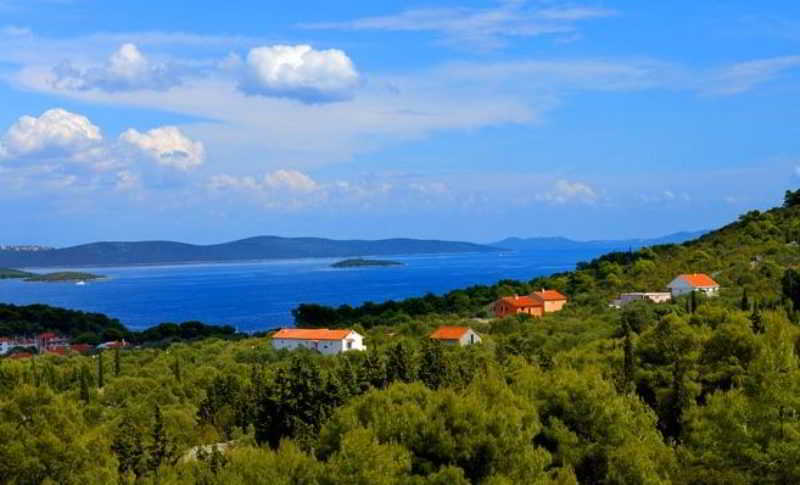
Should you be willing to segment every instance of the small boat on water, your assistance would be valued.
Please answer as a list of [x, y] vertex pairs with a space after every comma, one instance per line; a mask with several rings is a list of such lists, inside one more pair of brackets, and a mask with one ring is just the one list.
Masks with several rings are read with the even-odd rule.
[[86, 283], [85, 281], [81, 280], [82, 281], [78, 281], [74, 284], [81, 286], [85, 285]]

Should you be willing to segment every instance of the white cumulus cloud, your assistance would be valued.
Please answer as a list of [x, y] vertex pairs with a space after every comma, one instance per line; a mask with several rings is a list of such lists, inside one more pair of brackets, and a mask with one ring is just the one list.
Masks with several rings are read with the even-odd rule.
[[276, 45], [253, 48], [249, 51], [245, 63], [243, 75], [239, 87], [245, 94], [292, 98], [307, 103], [320, 103], [350, 99], [360, 80], [359, 74], [347, 54], [339, 49], [315, 50], [309, 45]]
[[579, 182], [573, 182], [562, 179], [556, 182], [552, 190], [543, 194], [539, 194], [536, 198], [539, 200], [562, 204], [573, 201], [594, 202], [597, 200], [598, 196], [594, 189], [585, 183]]
[[179, 128], [172, 126], [167, 126], [153, 129], [143, 133], [133, 129], [128, 129], [120, 135], [120, 140], [142, 153], [159, 164], [183, 170], [188, 170], [202, 164], [205, 159], [205, 149], [202, 142], [192, 140], [182, 133]]
[[93, 124], [87, 117], [58, 108], [48, 110], [38, 117], [30, 116], [21, 116], [7, 131], [0, 142], [0, 157], [7, 158], [42, 156], [80, 157], [81, 152], [89, 151], [104, 141], [100, 128]]
[[211, 189], [217, 190], [232, 189], [232, 190], [258, 192], [272, 192], [281, 190], [286, 192], [309, 193], [319, 189], [320, 185], [309, 176], [301, 172], [294, 170], [281, 169], [265, 174], [259, 178], [252, 176], [246, 176], [238, 177], [226, 174], [222, 174], [211, 177], [209, 185]]
[[75, 66], [70, 61], [65, 61], [53, 68], [53, 85], [61, 89], [82, 90], [98, 89], [111, 92], [144, 89], [163, 90], [179, 84], [180, 80], [176, 72], [168, 64], [154, 62], [147, 58], [133, 43], [125, 43], [115, 52], [111, 55], [105, 65], [99, 66], [91, 66], [83, 69]]
[[310, 192], [316, 190], [319, 186], [312, 178], [301, 172], [293, 170], [285, 170], [281, 169], [268, 174], [265, 178], [266, 185], [275, 188], [282, 188], [299, 192]]

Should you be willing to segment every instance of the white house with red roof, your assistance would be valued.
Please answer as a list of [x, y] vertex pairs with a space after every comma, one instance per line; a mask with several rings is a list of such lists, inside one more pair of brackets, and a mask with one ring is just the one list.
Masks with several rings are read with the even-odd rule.
[[719, 284], [706, 274], [700, 273], [683, 274], [676, 277], [667, 287], [671, 292], [673, 297], [682, 296], [697, 291], [701, 292], [710, 297], [717, 296], [720, 288]]
[[331, 355], [354, 350], [366, 350], [362, 335], [350, 329], [310, 329], [284, 328], [272, 335], [272, 344], [275, 349], [279, 350], [283, 349], [292, 350], [303, 348], [314, 350], [326, 355]]
[[475, 344], [481, 342], [480, 336], [469, 327], [453, 326], [439, 326], [429, 337], [430, 339], [439, 341], [447, 344], [463, 346]]

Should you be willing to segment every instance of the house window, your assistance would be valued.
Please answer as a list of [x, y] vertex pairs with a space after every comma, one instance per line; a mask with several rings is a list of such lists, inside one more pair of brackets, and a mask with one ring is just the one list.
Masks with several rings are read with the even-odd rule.
[[348, 340], [347, 343], [347, 349], [349, 350], [353, 348], [353, 342], [352, 340]]

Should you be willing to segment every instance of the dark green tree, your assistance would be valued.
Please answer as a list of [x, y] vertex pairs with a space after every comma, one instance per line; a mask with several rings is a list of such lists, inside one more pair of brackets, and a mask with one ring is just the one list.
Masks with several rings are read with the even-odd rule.
[[698, 304], [697, 295], [697, 291], [692, 291], [690, 295], [690, 307], [691, 309], [690, 311], [693, 315], [697, 310]]
[[81, 369], [79, 376], [80, 394], [80, 398], [84, 403], [88, 403], [90, 400], [90, 393], [89, 389], [90, 385], [90, 372], [84, 365]]
[[624, 350], [624, 376], [625, 392], [632, 392], [635, 388], [635, 373], [636, 369], [635, 354], [631, 334], [632, 333], [629, 326], [625, 325]]
[[766, 331], [766, 327], [763, 319], [758, 301], [754, 301], [753, 305], [753, 309], [750, 317], [751, 325], [754, 333], [758, 334], [762, 334]]
[[746, 287], [743, 291], [743, 293], [742, 298], [740, 304], [740, 309], [743, 311], [749, 311], [750, 309], [750, 304]]
[[98, 369], [97, 373], [98, 375], [98, 379], [97, 384], [98, 388], [102, 388], [104, 385], [104, 370], [103, 355], [103, 351], [100, 351], [97, 356]]
[[800, 190], [794, 191], [788, 190], [785, 192], [784, 203], [784, 208], [789, 208], [794, 207], [800, 205]]
[[800, 309], [800, 272], [793, 268], [790, 268], [785, 271], [781, 281], [783, 296], [790, 300], [793, 303], [794, 309]]
[[116, 430], [111, 445], [111, 449], [117, 457], [118, 465], [118, 472], [120, 476], [121, 482], [127, 482], [128, 475], [132, 473], [138, 479], [143, 472], [142, 467], [144, 464], [144, 450], [141, 433], [134, 425], [130, 417], [125, 415]]
[[148, 449], [148, 457], [147, 464], [148, 470], [154, 473], [158, 476], [161, 466], [167, 464], [173, 464], [175, 456], [175, 449], [171, 443], [166, 431], [160, 406], [155, 405], [153, 424], [151, 430], [151, 443]]
[[391, 347], [388, 352], [386, 367], [386, 371], [387, 377], [390, 382], [398, 381], [407, 382], [411, 382], [414, 380], [416, 372], [415, 372], [413, 356], [410, 350], [404, 342], [399, 342]]
[[430, 341], [424, 345], [419, 369], [419, 379], [427, 386], [432, 389], [437, 389], [447, 382], [448, 374], [448, 365], [443, 346], [440, 342]]
[[120, 351], [119, 347], [115, 347], [114, 350], [114, 373], [115, 377], [119, 377], [121, 370], [121, 360]]
[[171, 367], [174, 377], [177, 382], [181, 382], [182, 378], [181, 371], [181, 367], [180, 360], [176, 357]]
[[332, 410], [332, 402], [336, 399], [326, 395], [326, 381], [320, 368], [313, 356], [307, 353], [297, 353], [291, 357], [288, 367], [279, 368], [271, 384], [264, 386], [264, 391], [257, 404], [257, 415], [255, 424], [256, 440], [260, 443], [266, 443], [275, 449], [282, 438], [314, 433]]

